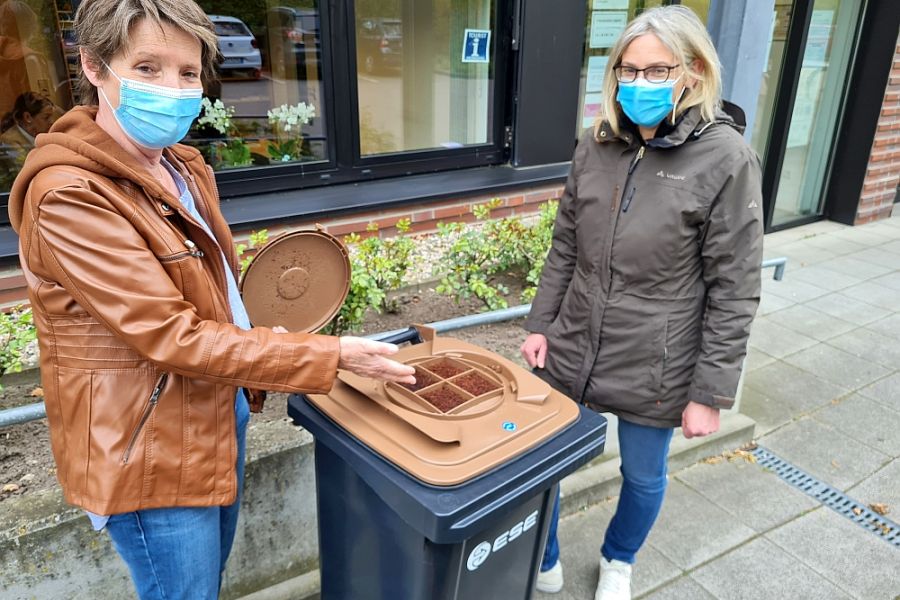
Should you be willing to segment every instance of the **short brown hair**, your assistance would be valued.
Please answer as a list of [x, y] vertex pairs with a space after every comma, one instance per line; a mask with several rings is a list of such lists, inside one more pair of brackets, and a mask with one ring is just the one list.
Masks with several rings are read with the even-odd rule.
[[[214, 78], [215, 68], [220, 58], [215, 30], [209, 18], [193, 0], [82, 0], [75, 16], [74, 27], [78, 43], [92, 61], [109, 63], [111, 59], [128, 45], [132, 28], [141, 20], [146, 18], [157, 24], [167, 23], [195, 37], [201, 44], [202, 76], [205, 85]], [[93, 105], [99, 103], [98, 90], [89, 82], [82, 69], [79, 76], [78, 88], [81, 104]]]

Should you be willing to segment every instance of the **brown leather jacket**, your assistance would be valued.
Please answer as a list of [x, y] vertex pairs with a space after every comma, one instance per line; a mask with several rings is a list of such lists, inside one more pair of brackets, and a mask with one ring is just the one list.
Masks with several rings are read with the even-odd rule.
[[42, 382], [58, 476], [68, 502], [102, 515], [156, 507], [227, 505], [236, 499], [235, 395], [237, 386], [288, 392], [326, 392], [331, 388], [339, 359], [338, 338], [298, 333], [276, 334], [266, 327], [243, 331], [231, 324], [221, 246], [233, 270], [236, 264], [231, 234], [220, 212], [214, 178], [197, 150], [178, 145], [166, 150], [166, 156], [187, 180], [199, 209], [216, 237], [212, 238], [164, 188], [94, 122], [95, 109], [80, 106], [61, 118], [48, 134], [41, 134], [11, 192], [9, 207], [11, 222], [20, 237], [20, 255], [40, 340]]

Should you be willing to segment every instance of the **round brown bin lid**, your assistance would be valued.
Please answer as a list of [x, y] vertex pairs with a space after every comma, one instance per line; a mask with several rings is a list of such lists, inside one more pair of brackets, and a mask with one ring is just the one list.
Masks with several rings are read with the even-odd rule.
[[349, 291], [350, 279], [350, 263], [347, 249], [337, 238], [322, 231], [310, 230], [288, 233], [273, 239], [263, 247], [249, 265], [240, 285], [243, 301], [253, 325], [267, 327], [282, 326], [293, 332], [315, 332], [328, 323], [339, 311]]

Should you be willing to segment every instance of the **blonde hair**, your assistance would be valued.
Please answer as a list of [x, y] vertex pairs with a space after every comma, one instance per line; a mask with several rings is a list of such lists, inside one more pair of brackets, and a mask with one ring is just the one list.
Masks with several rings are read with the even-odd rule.
[[[200, 7], [192, 0], [82, 0], [75, 15], [74, 28], [79, 46], [84, 50], [91, 61], [110, 63], [111, 59], [128, 46], [131, 30], [140, 21], [145, 18], [158, 25], [169, 24], [195, 37], [201, 45], [201, 74], [205, 84], [214, 79], [215, 67], [219, 60], [218, 40], [212, 23]], [[81, 104], [97, 104], [99, 100], [97, 91], [81, 70], [78, 86]], [[105, 78], [106, 72], [100, 69], [101, 78]]]
[[[685, 91], [676, 108], [675, 118], [693, 106], [699, 106], [703, 119], [713, 122], [716, 109], [721, 101], [721, 65], [712, 41], [704, 25], [691, 9], [677, 5], [649, 9], [638, 16], [629, 23], [611, 50], [606, 67], [602, 88], [603, 96], [600, 115], [594, 125], [595, 135], [605, 120], [616, 135], [620, 130], [620, 110], [617, 99], [618, 83], [613, 68], [618, 66], [627, 47], [637, 38], [647, 34], [654, 34], [674, 56], [675, 62], [681, 66], [685, 76], [695, 79], [697, 83], [694, 87]], [[699, 61], [703, 70], [693, 70], [693, 61]]]

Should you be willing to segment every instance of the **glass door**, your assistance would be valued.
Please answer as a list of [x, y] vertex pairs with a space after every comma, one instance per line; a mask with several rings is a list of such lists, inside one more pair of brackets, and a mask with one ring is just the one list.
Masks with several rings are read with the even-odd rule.
[[[840, 116], [860, 12], [861, 0], [815, 0], [812, 7], [793, 104], [775, 197], [775, 202], [770, 225], [776, 228], [798, 220], [804, 220], [821, 214], [823, 209], [823, 190]], [[790, 17], [790, 7], [778, 6], [772, 27], [779, 28], [785, 13]], [[773, 36], [772, 60], [776, 60], [779, 48], [775, 41], [779, 36]], [[760, 150], [760, 131], [755, 131], [754, 145]], [[764, 115], [772, 111], [761, 110], [759, 114]], [[766, 117], [761, 117], [759, 123], [766, 121]], [[765, 93], [760, 102], [766, 102]], [[767, 162], [774, 158], [770, 155]]]

